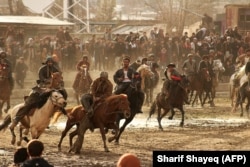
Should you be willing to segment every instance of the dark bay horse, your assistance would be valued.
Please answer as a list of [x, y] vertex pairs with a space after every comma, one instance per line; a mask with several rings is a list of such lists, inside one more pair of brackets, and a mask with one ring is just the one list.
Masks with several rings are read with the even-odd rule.
[[[107, 98], [102, 102], [96, 104], [96, 107], [94, 107], [94, 115], [92, 119], [93, 124], [95, 128], [99, 128], [102, 138], [104, 146], [104, 149], [107, 153], [109, 150], [106, 144], [106, 129], [114, 129], [116, 130], [116, 134], [112, 137], [107, 140], [111, 141], [118, 135], [119, 127], [116, 123], [116, 119], [118, 114], [122, 114], [125, 118], [129, 118], [130, 114], [129, 102], [127, 96], [128, 95], [122, 94], [119, 95], [113, 95]], [[76, 153], [80, 153], [80, 151], [82, 147], [85, 132], [90, 128], [86, 126], [84, 122], [86, 118], [87, 117], [86, 112], [83, 107], [79, 105], [79, 106], [74, 107], [72, 110], [68, 110], [73, 118], [68, 118], [65, 129], [62, 133], [60, 141], [58, 145], [59, 150], [60, 149], [63, 138], [66, 136], [67, 132], [71, 129], [73, 125], [77, 125], [77, 129], [70, 134], [70, 144], [71, 148], [70, 148], [69, 152], [73, 151]], [[78, 137], [72, 147], [72, 140], [75, 135], [78, 135]]]
[[75, 95], [76, 101], [77, 99], [77, 104], [79, 105], [80, 103], [79, 99], [80, 99], [82, 95], [89, 92], [91, 83], [92, 83], [92, 78], [91, 78], [86, 66], [87, 65], [83, 65], [83, 67], [82, 67], [80, 72], [78, 73], [77, 74], [74, 82], [72, 87], [73, 87]]
[[6, 113], [10, 107], [10, 102], [11, 90], [12, 92], [9, 77], [10, 69], [8, 65], [6, 64], [4, 64], [0, 63], [0, 119], [2, 116], [2, 109], [5, 102], [7, 102], [7, 108], [5, 110]]
[[[20, 139], [17, 145], [21, 145], [21, 140], [26, 139], [22, 137], [22, 130], [25, 129], [27, 130], [30, 129], [30, 131], [32, 139], [38, 139], [45, 129], [49, 125], [51, 116], [54, 114], [56, 108], [65, 107], [67, 103], [66, 104], [66, 100], [61, 92], [57, 90], [52, 90], [50, 91], [45, 93], [40, 97], [43, 99], [37, 108], [32, 109], [28, 115], [23, 118], [20, 122], [21, 123], [20, 130]], [[24, 106], [24, 102], [15, 106], [9, 110], [9, 113], [5, 118], [3, 122], [0, 126], [0, 131], [6, 129], [16, 115], [19, 109]], [[12, 131], [11, 129], [12, 139], [11, 144], [15, 144], [16, 140], [16, 136], [13, 129]], [[27, 136], [26, 138], [28, 141]]]
[[[203, 93], [205, 90], [209, 90], [210, 89], [206, 86], [210, 86], [208, 85], [207, 85], [211, 79], [211, 78], [207, 69], [201, 69], [200, 72], [188, 77], [188, 79], [190, 83], [190, 92], [191, 90], [190, 97], [190, 102], [193, 107], [194, 105], [194, 104], [197, 100], [198, 96], [202, 107], [204, 104]], [[195, 90], [195, 96], [193, 100], [192, 101], [192, 97]]]
[[[155, 112], [157, 108], [158, 113], [157, 120], [158, 120], [159, 128], [159, 129], [163, 130], [161, 123], [162, 118], [170, 111], [171, 111], [171, 116], [170, 114], [169, 119], [173, 119], [173, 117], [175, 114], [174, 108], [176, 108], [180, 110], [182, 117], [180, 124], [180, 126], [183, 126], [184, 124], [184, 115], [185, 113], [183, 107], [185, 101], [187, 100], [188, 96], [187, 92], [188, 92], [189, 83], [188, 79], [184, 76], [183, 75], [181, 81], [177, 84], [173, 85], [173, 89], [172, 92], [168, 98], [166, 99], [165, 95], [162, 92], [157, 94], [156, 98], [150, 108], [150, 110], [148, 120]], [[162, 108], [164, 112], [161, 111]]]
[[[143, 105], [145, 96], [143, 92], [141, 90], [141, 78], [139, 77], [134, 77], [130, 85], [126, 91], [125, 90], [125, 94], [128, 96], [128, 100], [130, 103], [131, 114], [130, 117], [124, 117], [124, 115], [120, 114], [119, 113], [116, 121], [118, 125], [121, 128], [119, 129], [119, 133], [114, 139], [116, 144], [119, 144], [119, 140], [121, 135], [125, 129], [128, 124], [133, 120], [135, 116], [140, 110], [142, 105]], [[124, 119], [126, 119], [121, 127], [120, 126], [120, 120]]]

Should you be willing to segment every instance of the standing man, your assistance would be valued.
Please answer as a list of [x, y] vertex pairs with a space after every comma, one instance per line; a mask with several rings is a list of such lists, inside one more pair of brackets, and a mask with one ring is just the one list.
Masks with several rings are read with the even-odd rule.
[[20, 57], [18, 62], [17, 62], [15, 70], [16, 78], [16, 82], [22, 89], [24, 86], [24, 80], [26, 76], [26, 73], [28, 69], [28, 67], [25, 63], [24, 61], [24, 57]]

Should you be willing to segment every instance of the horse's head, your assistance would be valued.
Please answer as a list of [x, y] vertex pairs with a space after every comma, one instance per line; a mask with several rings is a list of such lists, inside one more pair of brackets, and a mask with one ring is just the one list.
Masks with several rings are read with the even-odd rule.
[[51, 90], [50, 93], [50, 99], [54, 105], [60, 107], [64, 107], [62, 108], [66, 107], [67, 103], [65, 98], [64, 96], [60, 91], [56, 90]]
[[200, 73], [200, 78], [201, 80], [209, 82], [211, 79], [210, 73], [209, 73], [208, 69], [204, 68], [202, 70], [201, 68], [199, 75]]
[[1, 64], [0, 62], [0, 80], [4, 80], [8, 78], [9, 78], [9, 68], [7, 64]]
[[130, 107], [130, 104], [128, 100], [128, 98], [126, 94], [121, 94], [120, 94], [118, 99], [117, 97], [117, 100], [118, 110], [123, 112], [123, 114], [125, 118], [129, 118], [131, 115], [131, 111], [129, 105]]
[[51, 76], [51, 83], [50, 88], [57, 88], [61, 87], [61, 85], [63, 81], [63, 77], [61, 73], [59, 72], [54, 72], [56, 73], [52, 73]]
[[216, 72], [225, 72], [225, 69], [220, 59], [215, 59], [217, 60], [213, 60], [213, 71]]

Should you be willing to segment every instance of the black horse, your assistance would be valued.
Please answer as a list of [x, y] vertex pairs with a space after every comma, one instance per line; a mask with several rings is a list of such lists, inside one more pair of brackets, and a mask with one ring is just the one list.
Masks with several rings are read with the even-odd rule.
[[[132, 121], [137, 113], [139, 113], [144, 102], [145, 96], [143, 92], [141, 90], [141, 79], [140, 77], [138, 78], [133, 78], [131, 83], [130, 85], [124, 93], [128, 96], [128, 100], [130, 103], [130, 107], [131, 113], [130, 117], [126, 118], [125, 118], [123, 114], [119, 114], [117, 118], [116, 122], [118, 126], [119, 127], [120, 127], [119, 132], [119, 133], [114, 140], [117, 144], [119, 143], [119, 139], [121, 135], [125, 129], [128, 124]], [[120, 125], [120, 120], [123, 120], [121, 119], [125, 119], [125, 121], [121, 127], [118, 125]], [[113, 140], [112, 141], [109, 142], [112, 142]]]
[[[187, 94], [189, 87], [189, 81], [186, 76], [182, 76], [182, 77], [181, 81], [176, 83], [172, 83], [172, 89], [171, 93], [167, 99], [163, 92], [159, 93], [158, 93], [155, 100], [151, 106], [148, 119], [154, 114], [157, 107], [158, 107], [158, 116], [157, 118], [159, 126], [160, 129], [163, 130], [161, 123], [162, 118], [171, 110], [171, 114], [169, 117], [169, 119], [173, 119], [173, 117], [175, 114], [174, 108], [175, 108], [179, 109], [182, 115], [182, 120], [181, 118], [180, 126], [183, 126], [184, 124], [184, 115], [185, 113], [183, 108], [184, 102], [185, 104], [188, 100], [188, 92]], [[163, 111], [165, 112], [161, 112], [161, 109], [165, 110]]]

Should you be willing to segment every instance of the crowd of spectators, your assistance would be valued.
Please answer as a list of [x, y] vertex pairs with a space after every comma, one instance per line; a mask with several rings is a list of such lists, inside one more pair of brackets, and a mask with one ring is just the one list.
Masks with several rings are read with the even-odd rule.
[[[62, 71], [75, 70], [75, 66], [82, 56], [88, 56], [91, 64], [90, 69], [99, 71], [104, 70], [115, 70], [120, 67], [121, 57], [125, 55], [130, 56], [132, 62], [146, 57], [150, 54], [155, 56], [155, 60], [160, 66], [162, 70], [171, 62], [176, 64], [177, 69], [181, 70], [182, 65], [190, 53], [197, 57], [197, 61], [204, 55], [208, 55], [210, 50], [215, 50], [215, 58], [221, 59], [226, 69], [224, 75], [230, 76], [233, 72], [239, 56], [245, 53], [245, 49], [250, 48], [250, 32], [243, 34], [239, 34], [237, 27], [233, 28], [228, 28], [224, 34], [221, 34], [210, 32], [204, 28], [202, 28], [191, 34], [185, 33], [180, 36], [174, 36], [157, 27], [153, 27], [151, 31], [147, 34], [147, 32], [140, 32], [136, 33], [132, 32], [126, 35], [122, 34], [112, 34], [112, 31], [109, 27], [103, 36], [93, 34], [91, 38], [84, 41], [78, 38], [74, 38], [70, 35], [69, 28], [59, 27], [57, 33], [52, 36], [47, 36], [42, 38], [25, 36], [23, 30], [16, 31], [11, 25], [7, 30], [4, 37], [0, 38], [0, 47], [7, 52], [8, 58], [13, 65], [13, 69], [15, 70], [16, 60], [23, 56], [28, 66], [30, 71], [38, 72], [37, 71], [43, 61], [45, 61], [47, 56], [55, 57]], [[24, 42], [26, 38], [28, 42]]]

